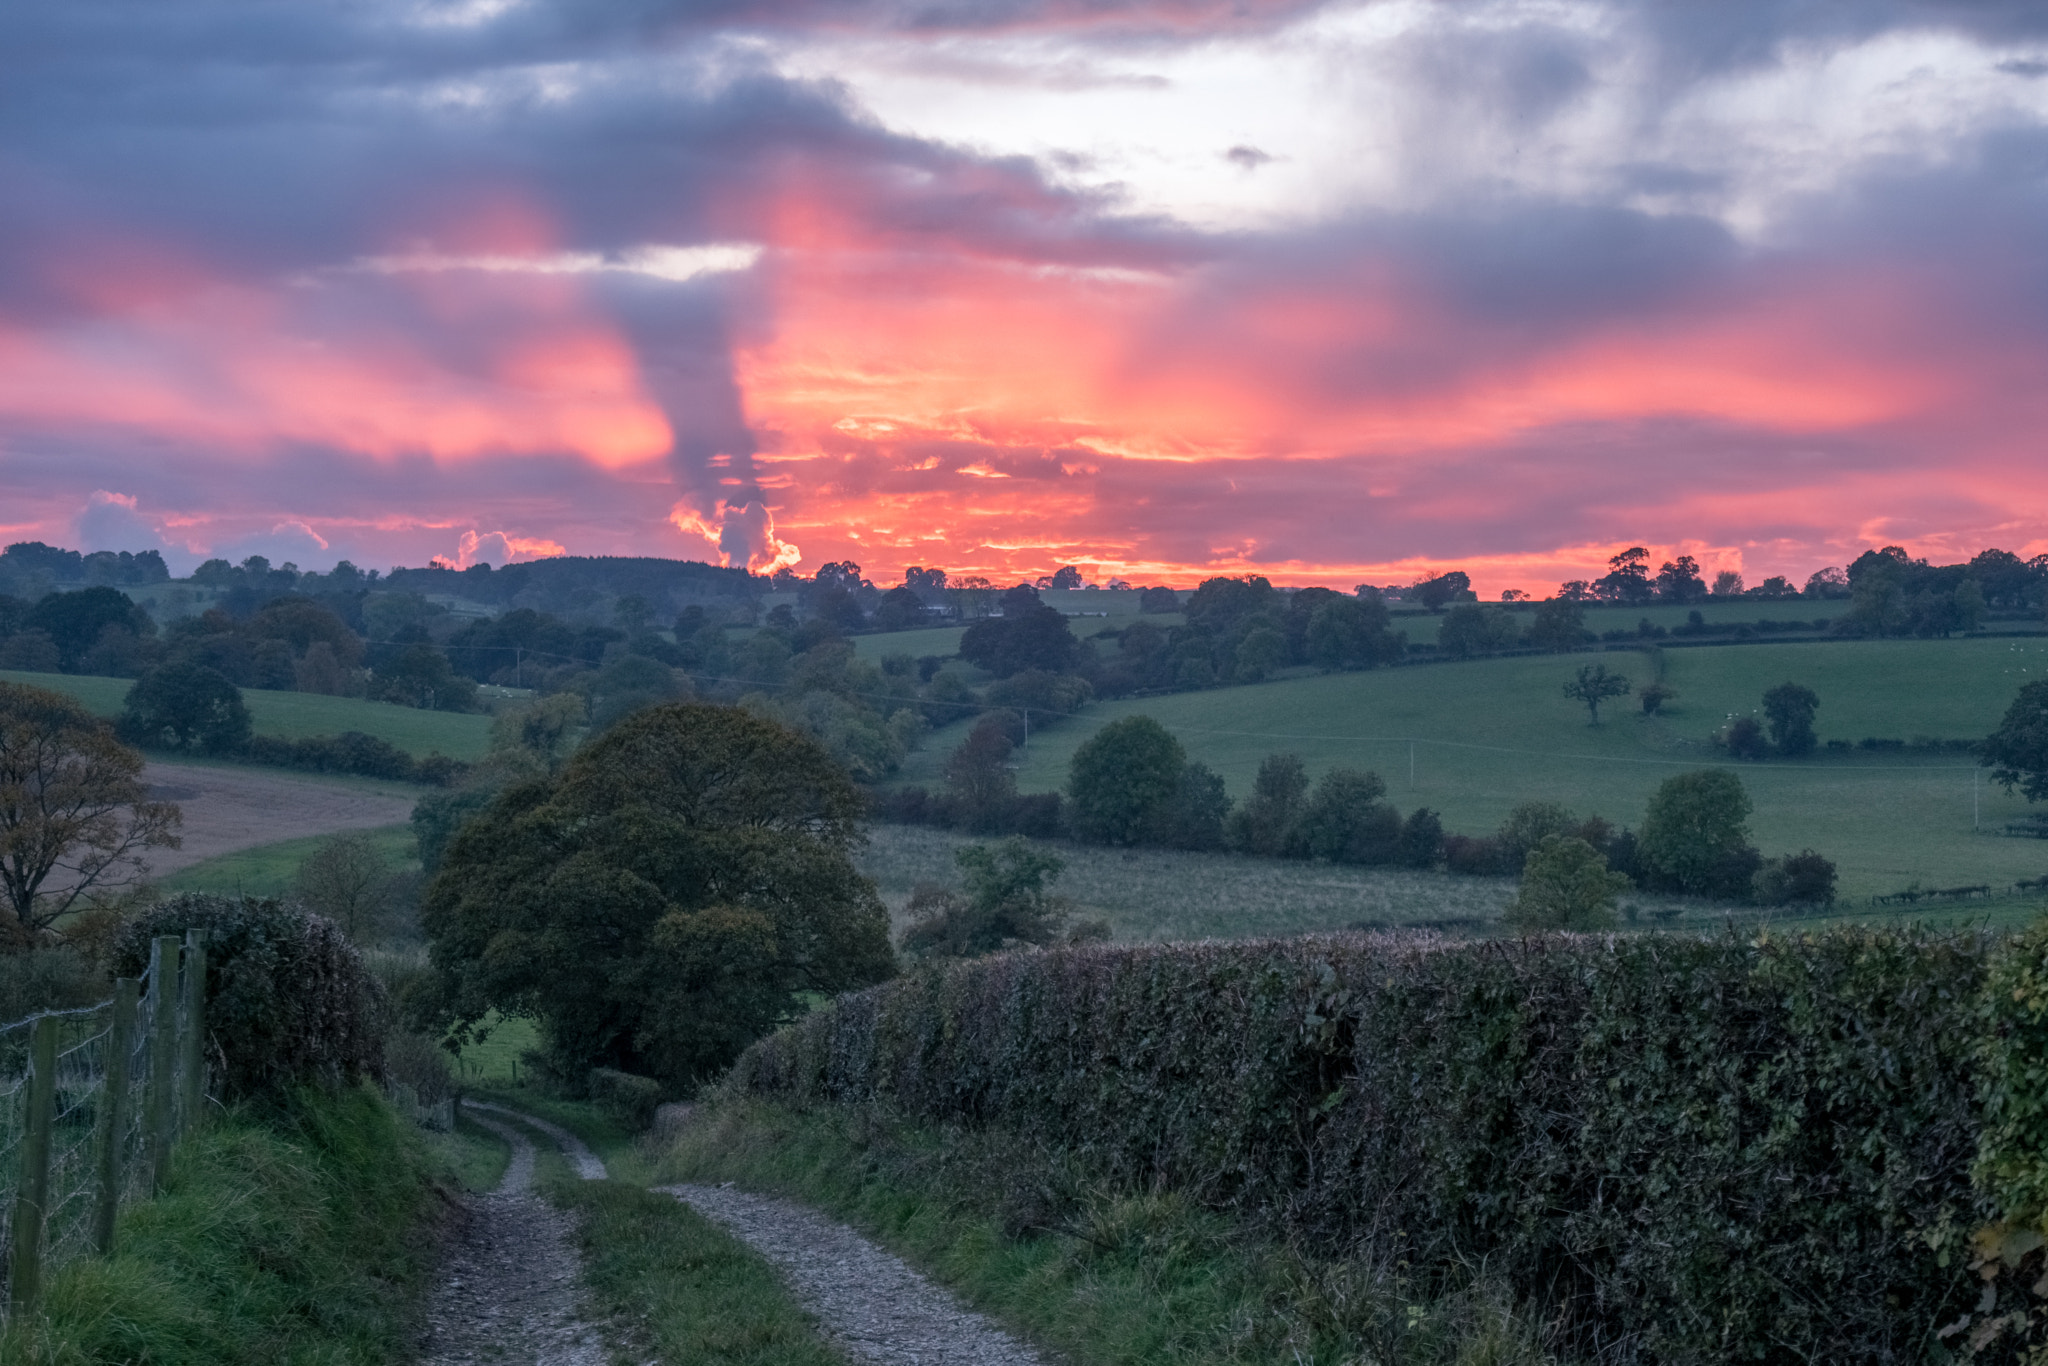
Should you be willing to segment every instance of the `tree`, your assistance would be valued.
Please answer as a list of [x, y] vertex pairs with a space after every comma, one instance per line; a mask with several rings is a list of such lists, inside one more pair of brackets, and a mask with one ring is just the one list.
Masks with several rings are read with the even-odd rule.
[[1411, 589], [1409, 594], [1433, 613], [1443, 610], [1446, 604], [1459, 600], [1471, 590], [1470, 578], [1464, 571], [1454, 570], [1443, 574], [1428, 577], [1420, 581]]
[[1762, 700], [1772, 747], [1781, 755], [1796, 757], [1810, 753], [1818, 746], [1813, 724], [1821, 701], [1811, 689], [1787, 681], [1767, 691]]
[[217, 670], [198, 664], [170, 663], [148, 672], [127, 693], [119, 726], [121, 736], [133, 743], [179, 749], [199, 748], [211, 753], [228, 753], [242, 748], [250, 738], [252, 721], [239, 689]]
[[1049, 587], [1055, 590], [1078, 590], [1083, 588], [1084, 584], [1081, 572], [1077, 566], [1068, 565], [1058, 568], [1050, 578]]
[[853, 863], [863, 802], [857, 787], [821, 745], [796, 731], [736, 708], [674, 702], [638, 712], [580, 750], [557, 776], [512, 785], [454, 835], [421, 907], [432, 973], [410, 1002], [414, 1023], [464, 1036], [490, 1011], [540, 1018], [548, 1066], [574, 1086], [597, 1065], [652, 1076], [683, 1089], [723, 1069], [752, 1040], [805, 1007], [805, 1001], [881, 981], [893, 972], [885, 906]]
[[1306, 804], [1309, 784], [1302, 758], [1293, 754], [1272, 754], [1262, 760], [1251, 794], [1232, 813], [1225, 832], [1230, 845], [1241, 851], [1268, 856], [1285, 854], [1296, 824]]
[[1288, 644], [1285, 635], [1273, 627], [1259, 626], [1248, 632], [1238, 646], [1233, 657], [1233, 677], [1240, 682], [1259, 682], [1275, 671], [1286, 667], [1288, 660]]
[[1751, 803], [1738, 776], [1724, 769], [1708, 769], [1677, 775], [1663, 782], [1651, 799], [1638, 839], [1638, 857], [1643, 867], [1661, 882], [1687, 894], [1709, 894], [1719, 890], [1729, 867], [1748, 848]]
[[1403, 652], [1406, 638], [1391, 632], [1391, 614], [1379, 598], [1366, 599], [1337, 597], [1318, 605], [1308, 617], [1303, 644], [1309, 661], [1327, 670], [1368, 668], [1397, 660]]
[[99, 641], [103, 632], [110, 627], [126, 628], [139, 637], [155, 633], [154, 622], [124, 594], [110, 587], [99, 586], [74, 592], [52, 593], [42, 598], [28, 616], [26, 627], [46, 631], [57, 645], [64, 671], [73, 671], [82, 657]]
[[1729, 598], [1741, 596], [1744, 591], [1744, 582], [1742, 574], [1738, 571], [1723, 569], [1716, 574], [1711, 591], [1711, 596], [1718, 598]]
[[1626, 605], [1638, 605], [1649, 602], [1655, 594], [1648, 573], [1649, 553], [1645, 547], [1630, 547], [1609, 559], [1609, 573], [1593, 583], [1593, 590], [1601, 600]]
[[1509, 871], [1519, 871], [1528, 855], [1548, 837], [1581, 834], [1581, 823], [1576, 815], [1562, 804], [1539, 800], [1520, 803], [1511, 810], [1496, 834], [1502, 860]]
[[1434, 868], [1442, 859], [1444, 840], [1442, 820], [1438, 813], [1425, 806], [1412, 811], [1403, 823], [1397, 851], [1398, 862], [1404, 866], [1422, 869]]
[[1612, 926], [1617, 897], [1631, 886], [1628, 878], [1610, 870], [1605, 856], [1584, 840], [1573, 836], [1555, 834], [1547, 836], [1527, 854], [1517, 897], [1504, 918], [1507, 924], [1522, 929], [1595, 930]]
[[1733, 719], [1726, 727], [1720, 738], [1722, 744], [1733, 757], [1743, 760], [1760, 760], [1768, 756], [1771, 749], [1762, 727], [1753, 716], [1741, 716]]
[[1224, 824], [1230, 813], [1231, 803], [1223, 778], [1201, 762], [1190, 762], [1182, 772], [1178, 787], [1169, 802], [1157, 811], [1147, 830], [1148, 841], [1174, 848], [1197, 851], [1210, 851], [1224, 848]]
[[990, 828], [1016, 797], [1016, 781], [1007, 763], [1015, 747], [1010, 728], [1018, 719], [1013, 713], [991, 713], [980, 719], [948, 760], [945, 769], [948, 792], [965, 824], [972, 829]]
[[1995, 731], [1980, 744], [1978, 751], [1980, 763], [1993, 768], [1993, 778], [2009, 793], [2017, 786], [2030, 803], [2048, 798], [2048, 679], [2023, 684]]
[[1462, 659], [1510, 648], [1517, 643], [1518, 627], [1516, 621], [1499, 607], [1464, 603], [1449, 608], [1439, 632], [1439, 650], [1452, 658]]
[[1381, 864], [1395, 861], [1399, 850], [1403, 826], [1399, 814], [1384, 800], [1386, 785], [1377, 773], [1334, 768], [1324, 774], [1294, 824], [1288, 842], [1294, 850], [1309, 857], [1350, 864]]
[[1563, 692], [1567, 698], [1582, 702], [1589, 708], [1590, 724], [1597, 725], [1599, 721], [1598, 710], [1601, 702], [1628, 694], [1631, 690], [1631, 684], [1624, 676], [1610, 672], [1603, 664], [1583, 666], [1579, 669], [1574, 680], [1564, 685]]
[[112, 891], [140, 879], [144, 871], [140, 855], [148, 848], [178, 848], [181, 813], [176, 805], [148, 800], [141, 754], [117, 741], [109, 727], [67, 697], [43, 689], [0, 682], [0, 884], [12, 915], [0, 934], [9, 947], [24, 947], [88, 894]]
[[1584, 611], [1578, 600], [1559, 597], [1544, 601], [1536, 609], [1528, 631], [1528, 643], [1533, 647], [1553, 652], [1567, 652], [1577, 649], [1591, 637], [1584, 624]]
[[907, 586], [898, 586], [883, 594], [876, 608], [873, 623], [876, 629], [891, 632], [909, 629], [924, 624], [927, 620], [923, 601], [913, 589]]
[[588, 705], [580, 693], [562, 692], [534, 700], [522, 706], [501, 712], [493, 720], [489, 737], [492, 754], [513, 753], [531, 757], [545, 772], [557, 772], [572, 751], [588, 717]]
[[1837, 869], [1833, 862], [1807, 848], [1798, 854], [1767, 861], [1754, 878], [1755, 898], [1762, 905], [1832, 905], [1836, 898]]
[[963, 632], [958, 651], [968, 662], [1002, 678], [1031, 668], [1053, 673], [1069, 673], [1080, 660], [1081, 646], [1062, 613], [1038, 601], [1035, 591], [1011, 589], [1002, 596], [1003, 615], [978, 622]]
[[393, 871], [382, 851], [370, 838], [357, 832], [328, 838], [300, 864], [295, 880], [295, 893], [305, 908], [334, 922], [351, 941], [361, 945], [389, 928], [394, 899]]
[[1676, 561], [1663, 564], [1658, 571], [1655, 581], [1658, 597], [1662, 600], [1680, 604], [1687, 604], [1701, 600], [1708, 595], [1708, 589], [1701, 577], [1696, 559], [1691, 556], [1679, 556]]
[[431, 642], [419, 641], [408, 644], [375, 668], [371, 689], [373, 698], [425, 710], [465, 712], [476, 710], [476, 686], [471, 680], [453, 672], [447, 656]]
[[1049, 890], [1066, 866], [1058, 856], [1035, 848], [1025, 839], [1012, 837], [995, 846], [971, 845], [956, 852], [955, 859], [963, 874], [963, 893], [926, 885], [914, 891], [910, 910], [917, 918], [902, 936], [905, 951], [919, 957], [971, 957], [1012, 948], [1107, 937], [1107, 926], [1096, 923], [1070, 926], [1072, 901]]
[[1142, 842], [1179, 789], [1187, 761], [1182, 744], [1149, 716], [1132, 716], [1107, 724], [1079, 748], [1071, 761], [1068, 791], [1076, 835], [1090, 842], [1126, 845]]
[[1178, 613], [1181, 609], [1181, 602], [1177, 591], [1167, 586], [1150, 586], [1140, 590], [1139, 609], [1141, 613], [1152, 614]]
[[1643, 713], [1647, 715], [1660, 714], [1663, 705], [1679, 696], [1678, 691], [1661, 682], [1653, 682], [1640, 690], [1639, 697]]

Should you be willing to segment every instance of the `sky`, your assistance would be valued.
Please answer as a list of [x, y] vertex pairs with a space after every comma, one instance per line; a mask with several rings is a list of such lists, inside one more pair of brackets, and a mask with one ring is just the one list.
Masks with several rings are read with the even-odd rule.
[[258, 553], [308, 569], [638, 553], [808, 572], [849, 559], [882, 584], [916, 564], [1008, 582], [1074, 563], [1090, 579], [1191, 584], [1219, 572], [1349, 588], [1463, 567], [1483, 591], [1548, 591], [1634, 544], [1760, 578], [1804, 575], [1891, 542], [1937, 560], [2048, 544], [2048, 8], [2036, 0], [1461, 0], [335, 0], [74, 0], [0, 7], [0, 539], [164, 552], [175, 568]]

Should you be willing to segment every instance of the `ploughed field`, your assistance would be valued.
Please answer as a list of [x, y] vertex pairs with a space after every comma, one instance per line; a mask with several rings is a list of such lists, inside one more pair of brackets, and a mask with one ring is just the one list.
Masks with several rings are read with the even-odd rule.
[[[1262, 684], [1092, 704], [1078, 717], [1034, 728], [1017, 773], [1021, 791], [1061, 789], [1074, 751], [1101, 725], [1135, 713], [1153, 716], [1224, 777], [1234, 798], [1247, 793], [1263, 755], [1299, 752], [1313, 776], [1336, 765], [1377, 770], [1402, 810], [1429, 805], [1458, 833], [1490, 832], [1520, 802], [1547, 799], [1633, 827], [1662, 779], [1693, 767], [1731, 763], [1710, 739], [1732, 716], [1755, 710], [1765, 689], [1789, 680], [1812, 688], [1822, 700], [1816, 728], [1822, 740], [1977, 740], [1994, 728], [2020, 686], [2048, 671], [2048, 641], [1975, 638], [1946, 641], [1841, 641], [1662, 650], [1663, 681], [1679, 693], [1658, 716], [1644, 716], [1633, 696], [1606, 704], [1599, 727], [1560, 690], [1578, 667], [1593, 661], [1627, 674], [1639, 689], [1655, 677], [1656, 661], [1639, 652], [1505, 658], [1340, 674], [1300, 675]], [[1983, 883], [2000, 890], [2048, 872], [2048, 842], [2005, 835], [2007, 824], [2030, 813], [2026, 801], [1996, 788], [1967, 752], [1909, 749], [1822, 751], [1803, 759], [1734, 764], [1754, 802], [1753, 834], [1767, 856], [1813, 848], [1838, 861], [1844, 898]], [[901, 780], [939, 786], [945, 757], [967, 733], [963, 722], [936, 731], [906, 764]]]

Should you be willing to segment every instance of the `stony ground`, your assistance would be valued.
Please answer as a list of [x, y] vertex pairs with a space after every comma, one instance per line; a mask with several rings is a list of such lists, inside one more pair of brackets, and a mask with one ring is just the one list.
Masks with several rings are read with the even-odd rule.
[[1041, 1366], [1043, 1358], [983, 1316], [973, 1312], [897, 1258], [846, 1227], [803, 1205], [724, 1187], [683, 1185], [662, 1188], [740, 1237], [783, 1273], [802, 1305], [817, 1317], [826, 1335], [856, 1361], [911, 1366]]
[[[533, 1193], [535, 1148], [523, 1125], [549, 1137], [584, 1179], [605, 1179], [605, 1164], [572, 1133], [547, 1121], [492, 1104], [469, 1101], [464, 1114], [508, 1142], [513, 1156], [496, 1191], [467, 1200], [467, 1218], [429, 1300], [419, 1351], [420, 1366], [605, 1366], [611, 1360], [599, 1329], [580, 1316], [581, 1283], [573, 1220]], [[1044, 1358], [859, 1234], [800, 1204], [723, 1187], [680, 1185], [663, 1189], [741, 1238], [779, 1271], [822, 1330], [851, 1360], [893, 1366], [1044, 1366]], [[664, 1116], [671, 1123], [687, 1120], [686, 1112]]]

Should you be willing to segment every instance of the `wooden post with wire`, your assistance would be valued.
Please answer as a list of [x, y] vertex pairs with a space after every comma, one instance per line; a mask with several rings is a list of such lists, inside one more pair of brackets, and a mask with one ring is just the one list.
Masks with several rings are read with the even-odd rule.
[[10, 1318], [32, 1310], [40, 1299], [44, 1226], [48, 1209], [52, 1128], [55, 1115], [55, 1081], [59, 1024], [57, 1016], [46, 1014], [36, 1019], [32, 1027], [25, 1131], [21, 1141], [19, 1174], [12, 1214], [12, 1243], [9, 1264], [9, 1296]]
[[103, 1090], [98, 1114], [97, 1177], [93, 1227], [93, 1247], [102, 1256], [113, 1252], [115, 1223], [122, 1187], [122, 1150], [128, 1119], [130, 1068], [137, 1023], [140, 981], [132, 977], [115, 980], [103, 1075]]
[[176, 980], [180, 942], [175, 936], [163, 936], [152, 940], [149, 974], [152, 1011], [150, 1033], [147, 1120], [153, 1190], [164, 1191], [168, 1180], [171, 1152], [175, 1142], [175, 1079], [178, 993]]
[[204, 1018], [207, 931], [195, 928], [186, 931], [180, 972], [178, 1130], [181, 1135], [196, 1130], [203, 1119], [204, 1093]]

